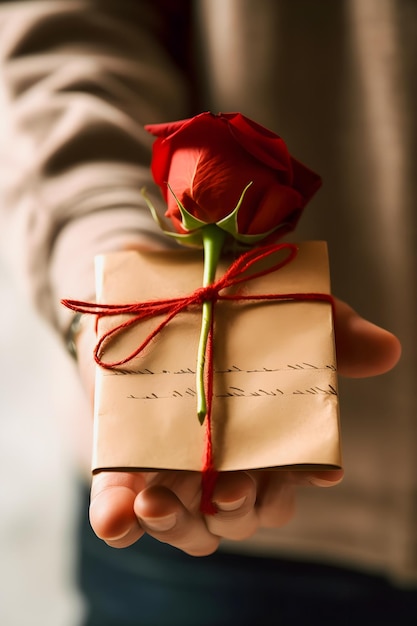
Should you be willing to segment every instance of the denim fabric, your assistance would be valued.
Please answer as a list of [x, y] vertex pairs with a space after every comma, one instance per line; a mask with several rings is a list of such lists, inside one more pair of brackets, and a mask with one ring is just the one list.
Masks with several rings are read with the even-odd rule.
[[417, 592], [396, 589], [383, 579], [340, 568], [324, 565], [229, 554], [220, 552], [204, 558], [190, 557], [175, 549], [145, 536], [132, 547], [120, 550], [109, 547], [95, 536], [89, 525], [85, 507], [80, 526], [79, 584], [89, 607], [89, 616], [83, 626], [261, 626], [281, 624], [285, 626], [336, 624], [340, 626], [365, 623], [382, 625], [409, 626], [417, 624]]

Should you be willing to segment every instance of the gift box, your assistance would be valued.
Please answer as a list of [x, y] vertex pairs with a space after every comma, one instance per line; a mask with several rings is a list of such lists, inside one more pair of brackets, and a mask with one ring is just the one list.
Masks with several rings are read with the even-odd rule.
[[[296, 257], [281, 268], [227, 289], [237, 299], [217, 301], [214, 311], [214, 330], [212, 371], [213, 391], [210, 429], [213, 465], [219, 471], [277, 468], [308, 469], [333, 469], [341, 466], [337, 379], [331, 302], [318, 296], [331, 293], [326, 243], [322, 242], [298, 243]], [[201, 306], [192, 306], [176, 314], [152, 339], [140, 354], [120, 366], [109, 367], [97, 366], [92, 470], [201, 470], [207, 444], [206, 426], [197, 420], [195, 371], [201, 323]], [[104, 255], [96, 258], [97, 302], [126, 304], [185, 297], [202, 286], [203, 252], [183, 249], [176, 251], [141, 252], [131, 251]], [[145, 341], [161, 322], [160, 316], [156, 315], [121, 329], [100, 347], [103, 362], [121, 361]], [[127, 315], [99, 315], [98, 338], [131, 318]], [[276, 299], [239, 299], [239, 294], [246, 297], [256, 294], [278, 295]], [[231, 262], [224, 257], [218, 266], [217, 275], [222, 276]]]

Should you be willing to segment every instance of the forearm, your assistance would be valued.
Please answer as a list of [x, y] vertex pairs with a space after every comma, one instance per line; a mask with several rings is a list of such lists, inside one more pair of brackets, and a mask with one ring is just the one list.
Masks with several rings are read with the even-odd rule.
[[93, 258], [95, 254], [159, 237], [139, 191], [143, 186], [152, 187], [149, 169], [151, 139], [143, 129], [143, 124], [183, 117], [186, 113], [184, 82], [157, 39], [158, 20], [150, 14], [148, 2], [95, 2], [88, 0], [54, 0], [50, 2], [31, 1], [7, 4], [0, 8], [1, 124], [2, 144], [0, 148], [2, 247], [26, 284], [38, 308], [58, 327], [65, 328], [68, 314], [58, 305], [61, 297], [91, 297], [93, 290]]

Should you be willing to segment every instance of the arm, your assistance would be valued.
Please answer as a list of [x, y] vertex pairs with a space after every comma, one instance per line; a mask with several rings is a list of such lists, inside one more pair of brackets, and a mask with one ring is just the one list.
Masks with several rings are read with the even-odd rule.
[[59, 305], [60, 297], [72, 296], [91, 298], [94, 291], [92, 262], [95, 254], [146, 241], [162, 245], [140, 193], [142, 185], [152, 186], [149, 169], [151, 137], [143, 130], [143, 123], [184, 117], [186, 96], [184, 79], [160, 43], [163, 26], [161, 18], [151, 12], [148, 2], [76, 0], [53, 0], [45, 2], [30, 1], [3, 4], [0, 9], [0, 69], [1, 73], [0, 168], [1, 174], [0, 199], [2, 247], [41, 312], [62, 331], [68, 323], [69, 314]]
[[[158, 245], [152, 220], [139, 193], [144, 183], [150, 187], [149, 162], [149, 137], [143, 132], [143, 124], [186, 116], [183, 80], [158, 41], [159, 25], [139, 1], [52, 0], [48, 2], [28, 1], [0, 7], [0, 56], [2, 76], [0, 169], [2, 173], [1, 198], [3, 245], [25, 279], [38, 306], [62, 332], [68, 323], [59, 298], [91, 299], [93, 292], [92, 260], [96, 253], [147, 243]], [[198, 474], [102, 472], [94, 477], [90, 518], [95, 532], [111, 545], [121, 547], [132, 544], [145, 532], [195, 555], [215, 551], [221, 536], [239, 540], [250, 535], [260, 526], [280, 526], [291, 517], [295, 484], [323, 484], [323, 476], [299, 473], [239, 472], [220, 476], [214, 496], [221, 513], [206, 519], [198, 512], [200, 478]], [[391, 368], [399, 356], [399, 344], [393, 336], [368, 324], [342, 305], [338, 310], [339, 363], [352, 375], [373, 375]], [[88, 389], [93, 390], [92, 349], [95, 339], [92, 327], [87, 325], [77, 340], [81, 374]], [[329, 485], [341, 480], [341, 471], [325, 474]]]

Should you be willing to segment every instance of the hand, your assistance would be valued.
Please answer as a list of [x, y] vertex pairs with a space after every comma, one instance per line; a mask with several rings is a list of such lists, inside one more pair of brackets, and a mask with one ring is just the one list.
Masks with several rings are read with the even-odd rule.
[[[219, 474], [213, 497], [220, 511], [214, 516], [203, 516], [199, 510], [201, 491], [199, 473], [170, 471], [149, 473], [133, 472], [101, 472], [93, 476], [90, 512], [91, 525], [98, 536], [111, 546], [122, 548], [134, 543], [146, 532], [161, 541], [166, 542], [194, 556], [205, 555], [215, 552], [221, 538], [239, 540], [250, 536], [260, 527], [280, 527], [290, 520], [294, 512], [295, 487], [301, 485], [332, 486], [342, 481], [343, 470], [320, 472], [236, 472]], [[366, 377], [381, 374], [393, 368], [400, 357], [401, 349], [398, 339], [390, 333], [361, 318], [345, 303], [336, 300], [335, 315], [336, 348], [339, 374], [351, 377]], [[93, 394], [94, 366], [91, 358], [95, 337], [91, 320], [77, 341], [81, 375]]]

